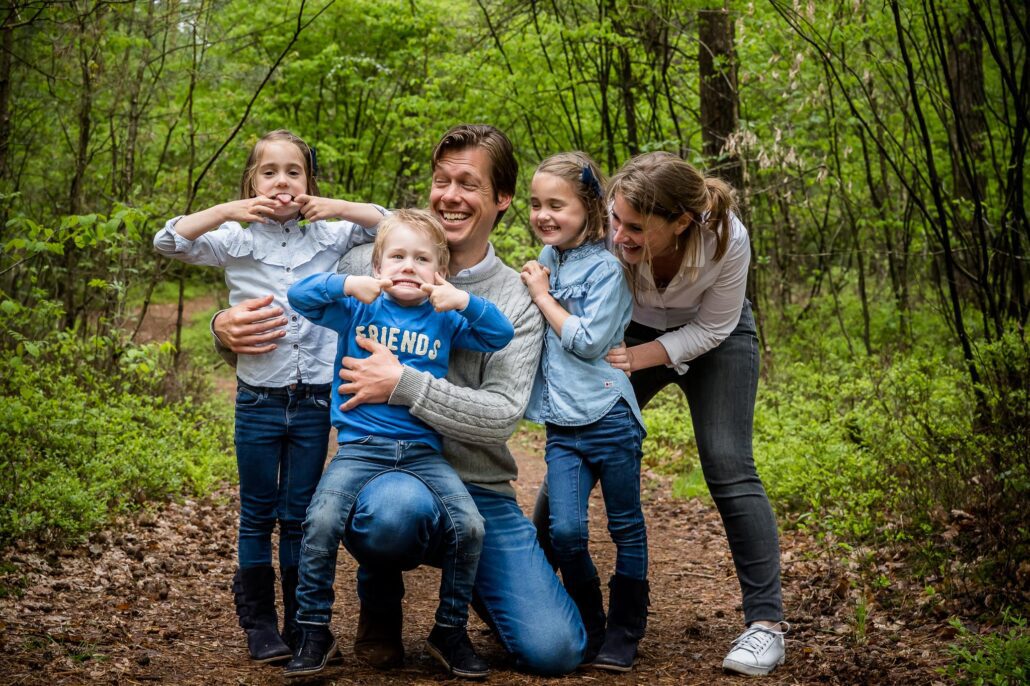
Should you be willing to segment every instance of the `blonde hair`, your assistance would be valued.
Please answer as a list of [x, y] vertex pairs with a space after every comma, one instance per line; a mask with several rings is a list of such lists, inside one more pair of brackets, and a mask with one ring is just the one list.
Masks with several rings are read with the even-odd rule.
[[[703, 251], [703, 237], [699, 229], [707, 228], [715, 232], [717, 239], [714, 261], [721, 260], [728, 247], [731, 227], [730, 215], [736, 211], [735, 191], [729, 184], [715, 177], [707, 176], [674, 154], [658, 151], [635, 156], [625, 163], [613, 177], [609, 185], [609, 196], [613, 198], [618, 194], [638, 214], [656, 216], [668, 222], [676, 221], [689, 211], [693, 218], [692, 224], [677, 239], [677, 245], [685, 240], [684, 255], [692, 265], [696, 264]], [[631, 286], [635, 293], [638, 287], [639, 271], [638, 265], [627, 265]], [[687, 277], [691, 281], [696, 280], [699, 270], [695, 265], [688, 269]], [[645, 261], [652, 266], [652, 255], [645, 247]]]
[[608, 221], [607, 205], [604, 192], [605, 180], [596, 162], [584, 152], [574, 151], [555, 154], [541, 162], [534, 174], [544, 173], [551, 174], [568, 182], [586, 211], [586, 219], [581, 231], [586, 241], [595, 241], [603, 239], [607, 232]]
[[438, 219], [428, 211], [419, 209], [400, 209], [394, 211], [380, 222], [378, 226], [371, 259], [373, 267], [378, 270], [380, 266], [385, 242], [390, 233], [400, 226], [404, 226], [426, 237], [434, 247], [441, 272], [446, 275], [449, 263], [449, 250], [444, 229]]
[[261, 157], [261, 153], [265, 143], [275, 141], [281, 141], [291, 143], [297, 147], [301, 153], [306, 179], [306, 194], [318, 196], [319, 192], [317, 182], [315, 178], [312, 160], [313, 156], [310, 146], [298, 136], [285, 129], [279, 129], [267, 133], [258, 140], [250, 151], [240, 183], [240, 199], [255, 197], [254, 180]]

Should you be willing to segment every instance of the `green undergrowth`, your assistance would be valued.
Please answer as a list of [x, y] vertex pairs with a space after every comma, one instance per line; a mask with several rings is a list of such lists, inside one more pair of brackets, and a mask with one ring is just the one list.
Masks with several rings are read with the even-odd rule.
[[958, 619], [952, 619], [951, 624], [957, 631], [956, 641], [948, 647], [948, 651], [952, 661], [942, 672], [955, 683], [964, 686], [1016, 686], [1030, 681], [1030, 635], [1025, 618], [1005, 610], [1001, 628], [974, 633]]

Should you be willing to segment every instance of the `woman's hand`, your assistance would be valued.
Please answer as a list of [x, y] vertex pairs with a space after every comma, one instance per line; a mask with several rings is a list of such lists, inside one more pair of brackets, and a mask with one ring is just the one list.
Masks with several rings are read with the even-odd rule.
[[550, 271], [535, 260], [526, 263], [523, 267], [520, 275], [522, 282], [526, 285], [533, 300], [535, 301], [543, 295], [549, 295], [549, 279]]
[[437, 312], [442, 312], [450, 310], [463, 310], [468, 306], [470, 298], [468, 293], [456, 288], [442, 277], [438, 272], [435, 276], [435, 284], [423, 283], [419, 288], [429, 296], [429, 301]]
[[632, 370], [632, 356], [631, 349], [626, 346], [622, 341], [619, 345], [611, 349], [606, 356], [606, 361], [614, 368], [624, 371], [627, 376], [631, 376]]

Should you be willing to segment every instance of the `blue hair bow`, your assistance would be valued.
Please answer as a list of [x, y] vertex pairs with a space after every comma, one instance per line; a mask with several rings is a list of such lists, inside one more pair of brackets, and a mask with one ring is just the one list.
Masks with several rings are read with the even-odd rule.
[[580, 179], [583, 184], [592, 190], [595, 195], [598, 199], [602, 199], [604, 195], [599, 181], [592, 171], [589, 165], [583, 165]]

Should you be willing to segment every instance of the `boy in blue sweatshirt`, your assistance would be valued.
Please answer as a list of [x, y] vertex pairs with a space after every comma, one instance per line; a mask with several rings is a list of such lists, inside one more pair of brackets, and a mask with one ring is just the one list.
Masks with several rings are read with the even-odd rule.
[[340, 370], [343, 357], [365, 358], [370, 354], [357, 344], [358, 337], [372, 338], [392, 350], [403, 364], [439, 377], [446, 376], [451, 346], [492, 353], [505, 347], [515, 335], [512, 325], [494, 304], [454, 287], [444, 279], [449, 256], [444, 229], [430, 213], [418, 210], [397, 210], [380, 223], [372, 255], [374, 277], [325, 273], [307, 277], [288, 289], [290, 306], [313, 322], [339, 333], [332, 392], [331, 420], [338, 432], [339, 450], [321, 477], [305, 521], [297, 592], [298, 620], [305, 635], [285, 671], [286, 676], [304, 676], [319, 673], [338, 650], [329, 628], [337, 554], [352, 507], [363, 485], [386, 472], [400, 470], [417, 476], [437, 495], [448, 526], [436, 623], [428, 639], [428, 651], [455, 676], [480, 679], [488, 674], [488, 666], [474, 651], [466, 633], [468, 610], [482, 545], [483, 520], [458, 475], [442, 456], [440, 435], [400, 405], [363, 404], [343, 412], [341, 406], [349, 397], [340, 394]]

